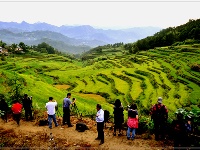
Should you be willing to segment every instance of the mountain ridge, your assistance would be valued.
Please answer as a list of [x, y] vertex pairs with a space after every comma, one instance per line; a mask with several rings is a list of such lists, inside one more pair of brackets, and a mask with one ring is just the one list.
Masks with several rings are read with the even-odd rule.
[[[4, 22], [0, 21], [0, 30], [7, 30], [13, 33], [14, 34], [8, 34], [8, 35], [0, 33], [1, 39], [7, 43], [14, 43], [25, 42], [25, 44], [29, 45], [33, 45], [34, 42], [35, 44], [35, 40], [30, 37], [26, 36], [31, 34], [32, 31], [35, 37], [37, 32], [40, 36], [39, 40], [40, 39], [49, 38], [47, 39], [53, 40], [59, 42], [63, 42], [67, 45], [76, 46], [86, 45], [89, 49], [85, 50], [87, 51], [91, 48], [107, 44], [112, 44], [121, 42], [126, 43], [133, 42], [137, 41], [137, 40], [154, 34], [160, 30], [161, 30], [161, 28], [153, 27], [144, 27], [130, 28], [121, 30], [106, 29], [108, 30], [102, 29], [97, 29], [89, 25], [73, 26], [67, 26], [63, 25], [59, 27], [57, 26], [46, 23], [38, 23], [30, 24], [24, 21], [20, 23], [14, 22]], [[64, 47], [59, 51], [67, 51]], [[18, 34], [22, 35], [21, 39], [18, 38]], [[47, 31], [52, 34], [48, 35], [47, 36]], [[29, 39], [28, 43], [26, 43], [27, 39]], [[78, 53], [74, 51], [73, 53]], [[51, 43], [47, 43], [50, 44], [51, 46]], [[56, 39], [54, 37], [55, 35]], [[13, 37], [10, 36], [12, 35]], [[43, 42], [45, 41], [40, 41]], [[57, 48], [59, 47], [54, 47]]]

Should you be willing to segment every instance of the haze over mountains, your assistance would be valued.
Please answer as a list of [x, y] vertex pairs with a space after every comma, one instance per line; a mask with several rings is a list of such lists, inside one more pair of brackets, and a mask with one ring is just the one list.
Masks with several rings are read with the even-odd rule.
[[20, 23], [12, 22], [0, 22], [0, 40], [8, 44], [17, 43], [23, 42], [28, 45], [36, 45], [45, 42], [62, 52], [66, 52], [75, 54], [79, 54], [92, 48], [98, 46], [109, 44], [120, 43], [118, 42], [129, 43], [134, 42], [138, 40], [152, 35], [161, 30], [161, 28], [157, 27], [137, 27], [125, 29], [120, 29], [116, 30], [110, 29], [97, 29], [93, 27], [88, 25], [76, 26], [60, 26], [60, 27], [52, 25], [45, 23], [38, 23], [30, 24], [24, 21]]

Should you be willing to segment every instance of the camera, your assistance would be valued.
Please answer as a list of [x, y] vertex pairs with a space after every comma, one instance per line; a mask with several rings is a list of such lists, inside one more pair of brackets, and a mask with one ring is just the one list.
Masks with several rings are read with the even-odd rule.
[[126, 109], [127, 108], [128, 111], [130, 109], [130, 105], [127, 105]]

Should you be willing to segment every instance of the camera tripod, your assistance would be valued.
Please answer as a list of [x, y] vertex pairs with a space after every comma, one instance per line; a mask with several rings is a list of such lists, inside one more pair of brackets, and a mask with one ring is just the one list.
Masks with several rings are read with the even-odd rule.
[[48, 148], [49, 150], [53, 149], [57, 149], [57, 145], [55, 141], [54, 140], [53, 134], [50, 132], [49, 139]]
[[57, 115], [58, 113], [58, 118], [60, 116], [61, 117], [62, 116], [58, 108], [56, 111]]
[[76, 104], [77, 103], [75, 103], [71, 105], [71, 113], [72, 111], [73, 115], [77, 115], [78, 118], [79, 114], [80, 116], [78, 108]]

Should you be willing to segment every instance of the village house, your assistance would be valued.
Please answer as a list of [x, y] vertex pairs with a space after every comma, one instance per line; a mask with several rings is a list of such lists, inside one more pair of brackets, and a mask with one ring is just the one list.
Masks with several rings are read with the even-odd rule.
[[18, 53], [25, 53], [22, 48], [18, 47], [16, 49], [15, 47], [15, 52]]
[[23, 49], [19, 47], [15, 48], [15, 51], [23, 51]]
[[0, 47], [0, 53], [2, 53], [3, 49], [4, 48]]

